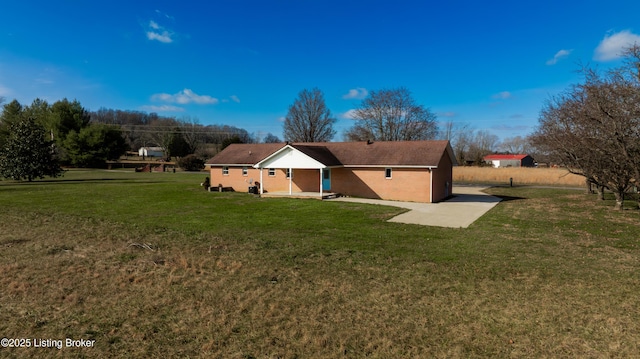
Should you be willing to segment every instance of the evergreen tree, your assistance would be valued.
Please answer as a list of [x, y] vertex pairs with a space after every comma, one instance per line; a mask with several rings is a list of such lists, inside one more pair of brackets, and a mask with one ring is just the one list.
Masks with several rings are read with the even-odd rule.
[[90, 167], [95, 168], [104, 167], [106, 161], [118, 159], [121, 155], [125, 153], [128, 147], [118, 127], [113, 125], [97, 124], [92, 124], [77, 131], [71, 130], [67, 135], [63, 143], [66, 150], [66, 154], [72, 165], [80, 167]]
[[31, 181], [38, 178], [44, 178], [45, 176], [56, 177], [60, 176], [63, 171], [56, 160], [52, 142], [46, 139], [46, 132], [44, 127], [31, 118], [27, 118], [14, 123], [10, 124], [8, 134], [2, 146], [0, 154], [0, 175], [5, 178], [16, 180], [26, 180]]

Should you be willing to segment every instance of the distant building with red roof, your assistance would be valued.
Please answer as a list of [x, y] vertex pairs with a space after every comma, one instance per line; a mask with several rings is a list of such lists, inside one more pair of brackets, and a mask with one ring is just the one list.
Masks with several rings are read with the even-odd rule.
[[494, 168], [505, 167], [534, 167], [535, 165], [534, 159], [530, 155], [524, 154], [495, 154], [491, 155], [486, 155], [483, 159], [487, 164], [491, 164]]

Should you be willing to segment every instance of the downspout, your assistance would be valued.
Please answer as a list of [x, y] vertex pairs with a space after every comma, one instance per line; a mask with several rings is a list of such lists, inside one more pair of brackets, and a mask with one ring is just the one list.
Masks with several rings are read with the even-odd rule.
[[291, 197], [292, 193], [292, 181], [293, 173], [291, 168], [289, 168], [289, 194]]

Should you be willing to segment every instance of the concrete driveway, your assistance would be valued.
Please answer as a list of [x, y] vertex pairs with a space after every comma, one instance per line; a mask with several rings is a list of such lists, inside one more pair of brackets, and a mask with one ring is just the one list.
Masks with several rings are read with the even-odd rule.
[[388, 221], [393, 222], [455, 228], [466, 228], [500, 202], [500, 198], [486, 194], [481, 191], [489, 187], [463, 186], [454, 186], [454, 196], [448, 200], [433, 204], [356, 198], [342, 197], [330, 200], [333, 201], [341, 201], [385, 205], [399, 207], [409, 209], [409, 211], [392, 218]]

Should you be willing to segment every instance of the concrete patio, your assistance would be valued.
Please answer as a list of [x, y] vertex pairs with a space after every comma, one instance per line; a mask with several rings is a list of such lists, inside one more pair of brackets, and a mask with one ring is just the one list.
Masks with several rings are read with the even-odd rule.
[[335, 201], [341, 201], [393, 206], [409, 209], [409, 211], [392, 218], [388, 221], [392, 222], [454, 228], [466, 228], [486, 213], [501, 201], [500, 198], [486, 194], [481, 191], [489, 187], [463, 186], [454, 186], [454, 192], [453, 197], [445, 201], [431, 204], [427, 203], [405, 202], [357, 198], [341, 197], [330, 200]]

